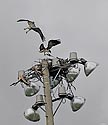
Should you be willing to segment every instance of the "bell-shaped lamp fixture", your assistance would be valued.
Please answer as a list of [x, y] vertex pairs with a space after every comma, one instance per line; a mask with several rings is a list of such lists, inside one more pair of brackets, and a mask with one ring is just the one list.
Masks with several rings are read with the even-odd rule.
[[100, 64], [98, 64], [94, 62], [89, 62], [87, 61], [84, 65], [84, 71], [86, 76], [87, 76]]
[[35, 83], [30, 83], [30, 86], [23, 85], [24, 91], [26, 96], [29, 97], [33, 96], [39, 92], [40, 89], [39, 85], [38, 87]]
[[70, 60], [76, 60], [77, 58], [77, 52], [70, 52], [70, 58], [69, 56]]
[[84, 104], [86, 100], [85, 98], [77, 96], [74, 96], [72, 100], [71, 101], [71, 107], [73, 112], [75, 112], [79, 110]]
[[70, 54], [69, 58], [71, 63], [73, 64], [78, 63], [77, 52], [70, 52]]
[[71, 67], [68, 69], [68, 73], [66, 75], [66, 81], [69, 83], [73, 82], [77, 77], [78, 76], [80, 72], [80, 68], [78, 67]]
[[50, 76], [50, 85], [52, 90], [54, 88], [60, 83], [61, 79], [62, 78], [58, 77], [55, 79], [54, 80], [52, 76]]
[[65, 87], [62, 83], [58, 88], [58, 94], [60, 98], [65, 98], [67, 94], [66, 91]]
[[41, 106], [45, 104], [44, 100], [43, 95], [36, 95], [36, 102], [37, 106]]
[[37, 114], [37, 111], [36, 111], [31, 108], [27, 109], [24, 113], [24, 117], [28, 120], [34, 122], [36, 122], [40, 120], [40, 116], [38, 112]]

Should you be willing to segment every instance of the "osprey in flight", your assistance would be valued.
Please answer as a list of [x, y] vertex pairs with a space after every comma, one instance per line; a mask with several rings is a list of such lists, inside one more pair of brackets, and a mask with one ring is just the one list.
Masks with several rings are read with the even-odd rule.
[[[45, 41], [45, 37], [42, 32], [41, 29], [39, 27], [36, 27], [35, 23], [33, 21], [27, 20], [26, 19], [19, 19], [17, 22], [27, 21], [28, 24], [28, 27], [27, 28], [24, 28], [24, 30], [27, 30], [26, 33], [28, 33], [30, 30], [34, 30], [35, 32], [39, 33], [39, 34], [43, 42]], [[28, 29], [28, 30], [27, 29]]]
[[47, 53], [51, 53], [51, 50], [50, 50], [52, 47], [57, 45], [61, 43], [60, 39], [56, 39], [58, 40], [50, 40], [48, 41], [48, 45], [45, 49], [44, 44], [41, 44], [39, 48], [40, 49], [40, 53], [43, 53], [44, 51], [44, 55], [51, 55], [49, 54], [45, 54]]

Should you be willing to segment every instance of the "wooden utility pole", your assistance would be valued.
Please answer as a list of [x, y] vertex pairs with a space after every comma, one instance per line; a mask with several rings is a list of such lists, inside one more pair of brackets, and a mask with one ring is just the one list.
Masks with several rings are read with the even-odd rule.
[[43, 76], [44, 88], [45, 102], [46, 116], [46, 125], [54, 125], [53, 111], [52, 106], [52, 100], [51, 93], [50, 80], [49, 75], [48, 60], [47, 59], [43, 59], [42, 62], [42, 70]]

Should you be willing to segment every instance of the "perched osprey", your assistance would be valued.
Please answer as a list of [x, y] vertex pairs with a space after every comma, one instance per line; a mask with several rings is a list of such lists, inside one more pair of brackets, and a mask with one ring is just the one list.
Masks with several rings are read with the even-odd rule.
[[45, 53], [51, 53], [51, 50], [50, 50], [52, 47], [57, 45], [61, 43], [60, 39], [56, 39], [58, 40], [50, 40], [48, 41], [48, 45], [45, 49], [44, 44], [41, 44], [39, 48], [40, 49], [40, 53], [44, 52], [44, 55], [50, 55]]
[[[27, 30], [26, 33], [28, 33], [30, 30], [34, 30], [35, 32], [39, 33], [39, 34], [43, 42], [45, 41], [45, 37], [42, 32], [41, 29], [39, 27], [36, 27], [35, 23], [33, 21], [27, 20], [26, 19], [19, 19], [17, 22], [27, 21], [28, 24], [28, 27], [27, 28], [24, 28], [24, 30]], [[28, 30], [27, 29], [28, 29]]]
[[14, 85], [14, 86], [18, 84], [20, 82], [22, 82], [28, 86], [29, 86], [29, 82], [28, 81], [25, 77], [24, 75], [24, 71], [22, 70], [18, 72], [18, 81], [14, 83], [13, 82], [10, 86]]

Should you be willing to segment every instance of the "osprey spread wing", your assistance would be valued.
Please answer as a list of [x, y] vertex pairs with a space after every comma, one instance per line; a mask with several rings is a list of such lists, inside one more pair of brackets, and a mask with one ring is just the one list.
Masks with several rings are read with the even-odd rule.
[[[39, 34], [41, 38], [42, 42], [46, 41], [45, 40], [45, 37], [40, 28], [38, 27], [36, 27], [35, 23], [32, 21], [25, 19], [20, 19], [16, 22], [21, 22], [26, 21], [28, 23], [28, 27], [27, 27], [23, 29], [28, 31], [25, 32], [27, 33], [31, 30], [33, 30]], [[28, 29], [29, 30], [27, 30], [27, 29]]]
[[39, 48], [40, 49], [40, 53], [44, 52], [44, 55], [48, 55], [45, 53], [51, 53], [51, 50], [50, 50], [52, 47], [57, 45], [61, 43], [60, 39], [56, 39], [58, 40], [50, 40], [48, 41], [48, 45], [45, 49], [44, 44], [41, 44]]

